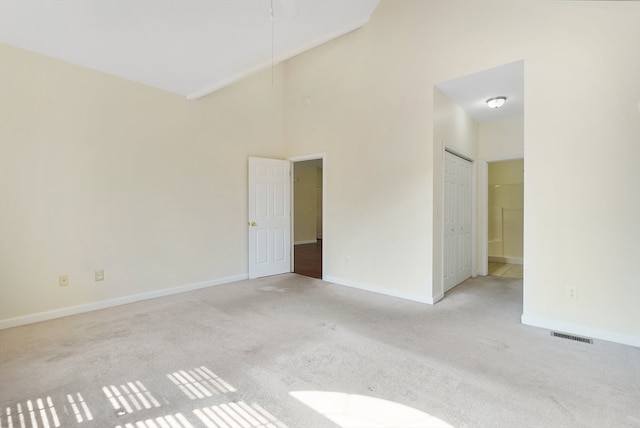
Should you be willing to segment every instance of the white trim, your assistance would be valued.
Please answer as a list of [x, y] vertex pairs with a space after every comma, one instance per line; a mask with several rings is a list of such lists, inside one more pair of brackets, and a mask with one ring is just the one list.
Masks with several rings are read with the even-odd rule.
[[326, 153], [322, 152], [324, 153], [319, 153], [307, 155], [303, 155], [286, 158], [288, 160], [295, 163], [295, 162], [299, 162], [304, 161], [324, 159], [326, 157]]
[[514, 155], [496, 156], [481, 159], [485, 162], [490, 163], [507, 161], [524, 159], [524, 154], [512, 154]]
[[504, 256], [488, 256], [487, 259], [490, 262], [504, 263], [513, 264], [523, 265], [523, 259], [521, 258], [512, 257]]
[[433, 305], [444, 298], [444, 292], [443, 292], [434, 296], [429, 298], [428, 296], [426, 299], [426, 303]]
[[[440, 200], [437, 202], [434, 196], [434, 202], [435, 208], [433, 226], [433, 247], [438, 246], [440, 255], [439, 272], [431, 272], [432, 280], [431, 293], [433, 294], [435, 290], [439, 290], [438, 296], [441, 296], [434, 303], [444, 297], [444, 244], [445, 200], [445, 155], [446, 150], [444, 140], [441, 140], [439, 153], [440, 157], [439, 161], [440, 169], [440, 173], [437, 178], [434, 176], [434, 189], [433, 193], [435, 194], [435, 188], [436, 184], [440, 184]], [[435, 260], [436, 256], [435, 251], [432, 257], [432, 265], [436, 266]], [[437, 237], [436, 228], [439, 228], [439, 237]], [[435, 182], [438, 178], [442, 181], [439, 183]], [[435, 271], [436, 269], [431, 270]]]
[[583, 336], [590, 338], [599, 339], [640, 348], [640, 336], [628, 335], [587, 327], [580, 325], [530, 316], [523, 313], [521, 318], [521, 322], [526, 325], [542, 328], [565, 333]]
[[483, 159], [479, 163], [479, 176], [480, 186], [479, 191], [480, 193], [479, 210], [480, 237], [480, 264], [479, 269], [480, 275], [484, 276], [488, 275], [488, 161]]
[[478, 203], [478, 170], [479, 166], [477, 161], [473, 160], [471, 162], [471, 184], [470, 182], [471, 190], [471, 242], [471, 277], [475, 278], [479, 273], [479, 267], [477, 262], [478, 258], [478, 226], [479, 222]]
[[294, 245], [313, 244], [315, 244], [317, 243], [317, 239], [310, 239], [312, 240], [308, 240], [296, 241], [295, 240]]
[[400, 298], [421, 303], [434, 304], [441, 299], [442, 299], [443, 295], [432, 297], [419, 294], [402, 292], [385, 288], [378, 287], [367, 284], [330, 276], [328, 276], [323, 279], [325, 281], [344, 286], [392, 297]]
[[248, 273], [223, 278], [166, 289], [157, 290], [149, 292], [90, 303], [47, 311], [24, 316], [0, 320], [0, 330], [6, 329], [23, 325], [89, 312], [127, 304], [191, 291], [248, 279]]
[[444, 151], [454, 155], [467, 161], [471, 163], [475, 162], [475, 161], [474, 157], [458, 149], [449, 147], [445, 143], [444, 147]]
[[[470, 277], [474, 278], [478, 275], [477, 256], [477, 231], [478, 224], [477, 197], [477, 167], [475, 158], [457, 149], [452, 148], [446, 145], [443, 139], [442, 164], [442, 171], [441, 175], [442, 183], [442, 198], [441, 202], [442, 218], [440, 222], [441, 232], [441, 254], [444, 254], [445, 247], [444, 230], [445, 215], [446, 185], [445, 179], [446, 173], [446, 152], [470, 163], [471, 169], [471, 232], [471, 258]], [[443, 298], [445, 293], [461, 283], [459, 282], [447, 290], [444, 290], [445, 286], [444, 281], [444, 256], [441, 256], [441, 264], [440, 287], [443, 291], [442, 296], [434, 296], [435, 302]]]

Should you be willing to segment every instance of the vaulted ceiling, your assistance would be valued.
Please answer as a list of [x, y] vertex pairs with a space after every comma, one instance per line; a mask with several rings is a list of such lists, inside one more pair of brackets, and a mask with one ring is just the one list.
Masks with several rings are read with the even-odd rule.
[[80, 0], [0, 0], [0, 41], [12, 45], [195, 99], [360, 27], [368, 21], [380, 0], [167, 0], [145, 1], [119, 0], [84, 1]]
[[[190, 99], [196, 99], [365, 25], [381, 0], [84, 0], [0, 0], [0, 41], [5, 43], [185, 96]], [[479, 122], [489, 121], [522, 114], [523, 96], [523, 61], [512, 63], [435, 85]], [[484, 102], [488, 97], [507, 95], [506, 106], [496, 110], [489, 109]]]

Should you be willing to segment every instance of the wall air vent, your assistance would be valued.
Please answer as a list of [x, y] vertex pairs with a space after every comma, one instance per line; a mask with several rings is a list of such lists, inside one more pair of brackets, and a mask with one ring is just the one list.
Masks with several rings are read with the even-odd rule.
[[590, 344], [593, 344], [593, 339], [577, 336], [563, 333], [555, 332], [552, 331], [550, 336], [562, 338]]

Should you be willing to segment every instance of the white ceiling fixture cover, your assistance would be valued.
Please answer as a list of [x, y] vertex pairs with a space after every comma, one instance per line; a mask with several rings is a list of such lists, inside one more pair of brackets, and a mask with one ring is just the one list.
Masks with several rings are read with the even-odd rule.
[[5, 43], [185, 96], [191, 99], [198, 98], [360, 27], [369, 20], [380, 0], [181, 0], [134, 1], [128, 0], [56, 0], [29, 1], [0, 0], [0, 41]]

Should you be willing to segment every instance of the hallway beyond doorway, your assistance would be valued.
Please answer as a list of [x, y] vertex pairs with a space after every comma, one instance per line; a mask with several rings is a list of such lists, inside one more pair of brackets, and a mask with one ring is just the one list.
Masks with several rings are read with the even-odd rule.
[[316, 243], [294, 245], [294, 272], [306, 276], [322, 279], [322, 239], [317, 239]]
[[512, 278], [516, 278], [523, 279], [523, 265], [494, 262], [488, 262], [488, 272], [489, 276], [498, 276]]

